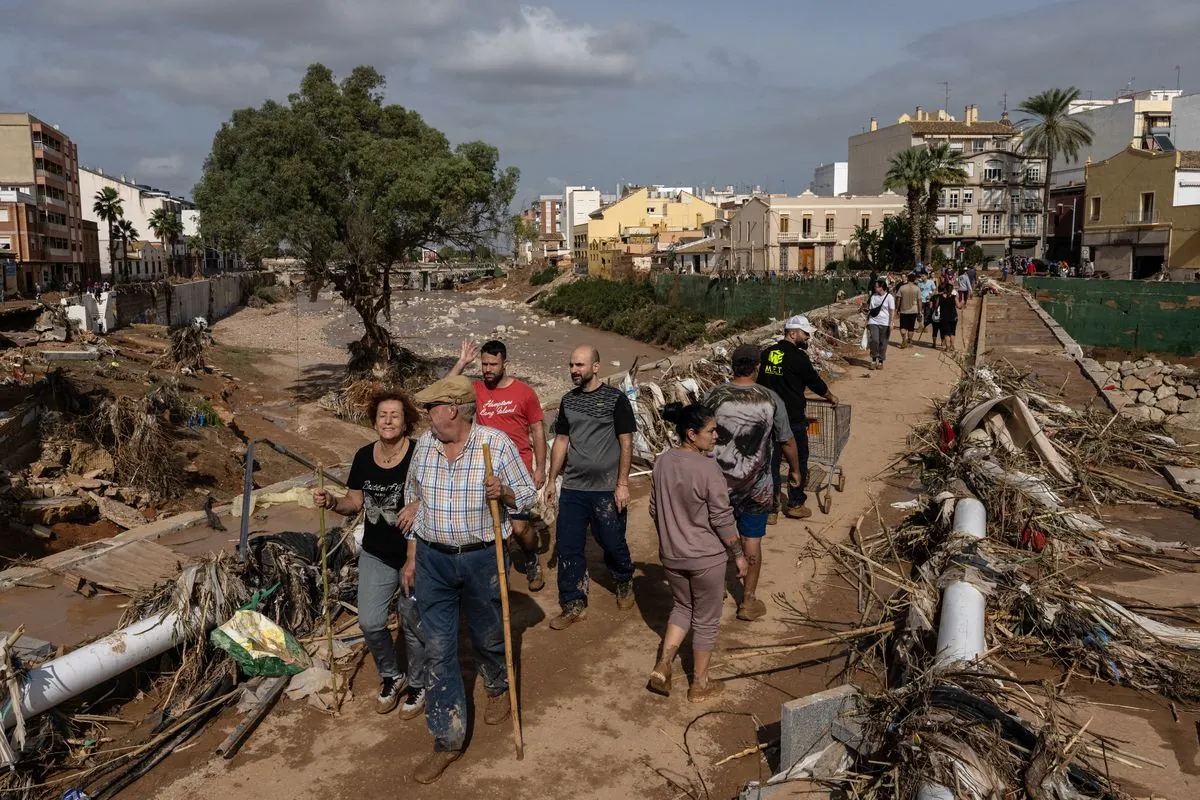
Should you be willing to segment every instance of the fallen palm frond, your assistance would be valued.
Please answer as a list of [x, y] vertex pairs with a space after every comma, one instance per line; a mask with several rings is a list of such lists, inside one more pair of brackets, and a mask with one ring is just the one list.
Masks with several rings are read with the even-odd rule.
[[171, 331], [169, 339], [169, 351], [170, 365], [177, 369], [185, 368], [196, 371], [204, 369], [206, 365], [205, 358], [205, 352], [212, 343], [212, 337], [207, 325], [191, 324]]

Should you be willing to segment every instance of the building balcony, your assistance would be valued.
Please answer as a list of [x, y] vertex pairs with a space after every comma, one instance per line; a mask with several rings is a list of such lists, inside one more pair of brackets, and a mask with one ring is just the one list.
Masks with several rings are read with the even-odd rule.
[[45, 249], [47, 257], [53, 259], [68, 259], [72, 256], [72, 252], [69, 249], [49, 247]]
[[818, 232], [809, 232], [807, 235], [802, 232], [784, 232], [778, 234], [778, 243], [782, 244], [803, 243], [832, 242], [837, 241], [837, 236], [835, 232], [829, 232], [822, 231]]
[[1128, 212], [1124, 216], [1124, 223], [1130, 225], [1153, 225], [1162, 224], [1163, 220], [1161, 220], [1157, 211]]
[[65, 200], [61, 200], [47, 196], [40, 196], [38, 199], [38, 205], [57, 207], [58, 208], [67, 209], [67, 204]]

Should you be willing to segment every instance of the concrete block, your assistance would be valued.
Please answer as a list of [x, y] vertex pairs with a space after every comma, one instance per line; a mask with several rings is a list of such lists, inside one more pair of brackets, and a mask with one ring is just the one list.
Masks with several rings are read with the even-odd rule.
[[48, 361], [93, 361], [99, 359], [99, 353], [95, 350], [47, 350], [40, 353], [43, 358]]
[[861, 736], [861, 722], [855, 721], [859, 700], [859, 689], [852, 685], [846, 685], [784, 703], [781, 708], [781, 751], [779, 772], [785, 773], [803, 759], [828, 747], [835, 741], [835, 726], [841, 735], [857, 742]]

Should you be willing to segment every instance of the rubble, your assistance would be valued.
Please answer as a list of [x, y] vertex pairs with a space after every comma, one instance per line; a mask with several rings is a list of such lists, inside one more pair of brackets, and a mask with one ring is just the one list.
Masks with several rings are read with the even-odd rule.
[[1109, 376], [1104, 386], [1125, 416], [1135, 420], [1175, 426], [1200, 431], [1200, 374], [1186, 365], [1166, 363], [1157, 359], [1143, 359], [1135, 361], [1108, 361], [1101, 365], [1101, 371]]

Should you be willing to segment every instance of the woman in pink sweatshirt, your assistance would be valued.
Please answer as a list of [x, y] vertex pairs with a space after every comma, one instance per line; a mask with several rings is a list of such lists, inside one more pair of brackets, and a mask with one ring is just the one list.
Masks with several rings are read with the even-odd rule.
[[680, 445], [658, 456], [654, 464], [650, 509], [659, 537], [661, 559], [674, 600], [658, 661], [650, 676], [648, 689], [667, 696], [670, 692], [673, 661], [690, 628], [694, 658], [694, 677], [687, 699], [699, 703], [719, 695], [724, 683], [708, 679], [708, 666], [715, 643], [723, 602], [726, 565], [731, 555], [735, 560], [739, 579], [748, 571], [729, 499], [726, 481], [717, 463], [709, 456], [716, 442], [716, 424], [712, 411], [700, 404], [671, 403], [664, 407], [662, 417], [675, 425]]

